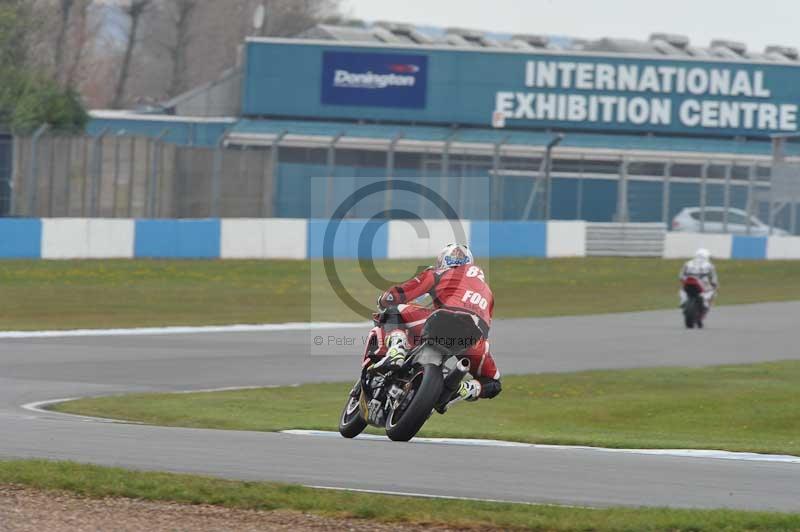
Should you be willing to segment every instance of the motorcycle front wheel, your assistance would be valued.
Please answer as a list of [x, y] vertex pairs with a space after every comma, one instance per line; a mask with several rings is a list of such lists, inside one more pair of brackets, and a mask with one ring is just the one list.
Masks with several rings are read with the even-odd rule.
[[361, 390], [361, 382], [359, 380], [352, 389], [341, 415], [339, 425], [339, 431], [342, 436], [346, 438], [353, 438], [359, 435], [367, 426], [367, 422], [361, 414], [360, 400]]
[[443, 379], [441, 367], [431, 364], [427, 364], [416, 368], [413, 372], [411, 378], [405, 387], [404, 392], [396, 408], [392, 408], [387, 417], [385, 426], [388, 437], [394, 441], [408, 441], [414, 437], [430, 416], [433, 409], [442, 392], [443, 386]]

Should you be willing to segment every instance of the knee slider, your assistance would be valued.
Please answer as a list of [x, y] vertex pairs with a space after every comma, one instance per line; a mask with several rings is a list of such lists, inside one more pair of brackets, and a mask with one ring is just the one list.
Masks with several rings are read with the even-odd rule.
[[491, 399], [499, 395], [502, 389], [501, 381], [484, 377], [477, 380], [481, 383], [481, 388], [480, 399]]

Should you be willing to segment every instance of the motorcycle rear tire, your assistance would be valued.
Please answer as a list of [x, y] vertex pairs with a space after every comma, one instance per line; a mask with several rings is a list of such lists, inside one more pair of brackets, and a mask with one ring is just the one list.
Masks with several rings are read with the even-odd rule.
[[388, 437], [394, 441], [410, 441], [422, 427], [432, 413], [433, 409], [443, 390], [443, 377], [441, 367], [431, 364], [422, 365], [422, 380], [411, 402], [402, 414], [399, 420], [394, 419], [394, 410], [390, 410], [385, 426]]
[[696, 327], [701, 328], [700, 319], [702, 312], [702, 304], [699, 300], [693, 299], [686, 303], [687, 305], [684, 314], [686, 327], [690, 329]]

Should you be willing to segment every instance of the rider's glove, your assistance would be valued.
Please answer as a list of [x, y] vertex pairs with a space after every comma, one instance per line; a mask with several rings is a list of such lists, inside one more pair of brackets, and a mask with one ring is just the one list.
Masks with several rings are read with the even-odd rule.
[[379, 310], [384, 310], [391, 307], [396, 306], [398, 302], [390, 289], [381, 295], [378, 299], [377, 304]]

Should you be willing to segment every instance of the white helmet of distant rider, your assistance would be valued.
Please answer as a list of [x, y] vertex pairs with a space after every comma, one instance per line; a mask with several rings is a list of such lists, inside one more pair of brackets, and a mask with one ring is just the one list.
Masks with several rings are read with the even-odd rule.
[[436, 260], [435, 269], [440, 270], [466, 265], [474, 263], [473, 254], [465, 244], [449, 244], [441, 251]]
[[706, 262], [710, 260], [711, 256], [709, 250], [704, 248], [701, 248], [697, 250], [695, 254], [695, 258], [699, 261]]

